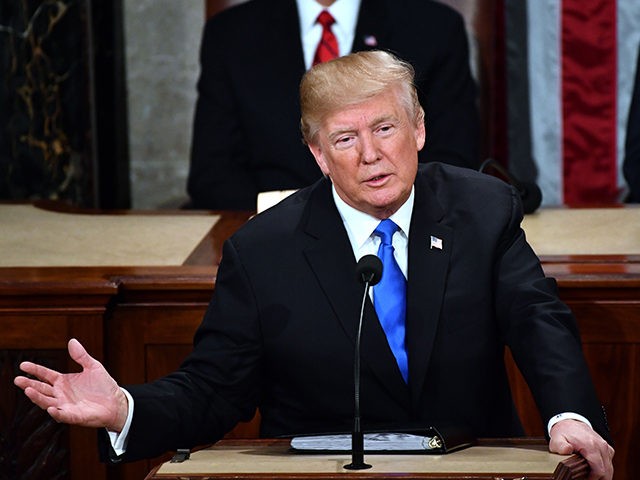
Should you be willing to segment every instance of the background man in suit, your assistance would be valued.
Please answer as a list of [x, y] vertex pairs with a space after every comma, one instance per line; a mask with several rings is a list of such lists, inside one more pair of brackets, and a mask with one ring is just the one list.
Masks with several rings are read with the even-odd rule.
[[417, 71], [417, 84], [422, 104], [426, 109], [427, 146], [420, 154], [420, 161], [437, 161], [474, 168], [478, 167], [479, 118], [476, 105], [476, 89], [469, 67], [470, 60], [464, 24], [460, 15], [445, 5], [429, 0], [254, 0], [214, 15], [206, 24], [201, 45], [201, 71], [193, 132], [191, 162], [187, 188], [193, 208], [255, 210], [257, 192], [298, 188], [310, 185], [322, 175], [299, 135], [299, 113], [298, 88], [301, 77], [312, 64], [322, 31], [316, 20], [321, 11], [327, 10], [336, 21], [330, 28], [335, 35], [340, 54], [375, 48], [389, 50], [413, 64]]
[[[353, 416], [353, 352], [362, 288], [354, 276], [355, 260], [391, 241], [396, 254], [386, 257], [382, 283], [387, 285], [389, 272], [397, 271], [402, 286], [393, 300], [374, 287], [373, 302], [367, 301], [362, 336], [361, 408], [363, 429], [386, 424], [401, 428], [443, 424], [463, 426], [479, 437], [522, 435], [522, 429], [513, 406], [503, 360], [507, 344], [533, 391], [550, 436], [550, 450], [562, 453], [578, 451], [590, 462], [594, 478], [611, 479], [613, 449], [603, 440], [609, 433], [582, 354], [576, 324], [568, 308], [557, 298], [555, 282], [545, 276], [520, 227], [522, 212], [517, 191], [498, 179], [472, 171], [435, 162], [419, 166], [417, 153], [425, 144], [424, 114], [412, 83], [412, 67], [385, 52], [359, 52], [319, 65], [306, 74], [301, 84], [302, 132], [325, 177], [251, 220], [225, 243], [212, 301], [194, 340], [194, 350], [178, 371], [152, 383], [121, 388], [75, 339], [69, 343], [70, 356], [85, 368], [82, 373], [64, 375], [26, 361], [20, 368], [42, 381], [17, 376], [15, 382], [29, 398], [60, 421], [111, 429], [113, 453], [125, 460], [153, 456], [163, 451], [217, 441], [241, 419], [249, 420], [260, 407], [262, 436], [350, 430]], [[383, 307], [402, 298], [392, 313], [402, 312], [390, 333]], [[399, 229], [388, 238], [377, 230], [391, 222]]]
[[636, 73], [630, 107], [627, 121], [627, 125], [625, 145], [625, 155], [623, 163], [623, 170], [626, 181], [629, 187], [629, 192], [626, 200], [629, 202], [640, 203], [640, 47], [639, 45], [636, 69]]

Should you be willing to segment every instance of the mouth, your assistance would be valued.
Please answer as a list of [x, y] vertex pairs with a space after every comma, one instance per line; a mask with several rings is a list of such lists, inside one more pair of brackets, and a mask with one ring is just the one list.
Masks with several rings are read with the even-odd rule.
[[380, 174], [382, 175], [378, 175], [370, 177], [366, 180], [365, 179], [365, 183], [375, 185], [377, 185], [384, 182], [389, 176], [388, 174]]

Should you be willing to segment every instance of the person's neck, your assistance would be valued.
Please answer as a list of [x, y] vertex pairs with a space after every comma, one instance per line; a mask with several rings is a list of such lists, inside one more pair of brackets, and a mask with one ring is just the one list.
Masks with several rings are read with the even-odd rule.
[[330, 7], [336, 0], [316, 0], [316, 2], [326, 8]]

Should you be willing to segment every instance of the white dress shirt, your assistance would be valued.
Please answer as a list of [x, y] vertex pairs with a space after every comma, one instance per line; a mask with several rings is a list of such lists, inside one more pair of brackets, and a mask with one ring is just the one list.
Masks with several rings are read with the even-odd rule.
[[340, 56], [350, 53], [352, 48], [361, 0], [336, 0], [330, 7], [324, 7], [314, 0], [296, 0], [299, 15], [301, 42], [304, 54], [305, 65], [307, 69], [311, 67], [316, 50], [322, 34], [322, 26], [316, 23], [317, 17], [323, 10], [327, 10], [333, 17], [335, 21], [331, 28], [338, 42]]
[[[358, 210], [350, 206], [340, 198], [336, 191], [332, 188], [334, 201], [342, 219], [350, 241], [356, 261], [368, 254], [376, 255], [381, 241], [380, 236], [372, 234], [381, 220]], [[399, 228], [392, 237], [392, 244], [394, 248], [394, 257], [406, 279], [408, 279], [408, 247], [409, 231], [414, 200], [414, 189], [412, 188], [409, 198], [390, 218]]]

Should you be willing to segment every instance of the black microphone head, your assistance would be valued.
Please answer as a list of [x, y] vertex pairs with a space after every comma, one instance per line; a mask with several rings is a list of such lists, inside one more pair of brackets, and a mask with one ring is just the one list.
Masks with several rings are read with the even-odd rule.
[[356, 273], [358, 280], [362, 283], [369, 283], [369, 285], [374, 285], [378, 283], [381, 278], [383, 266], [381, 260], [375, 255], [370, 254], [362, 257], [358, 262], [356, 268]]
[[532, 182], [519, 182], [517, 186], [520, 195], [524, 213], [526, 214], [533, 213], [541, 205], [542, 199], [542, 192], [538, 185]]

